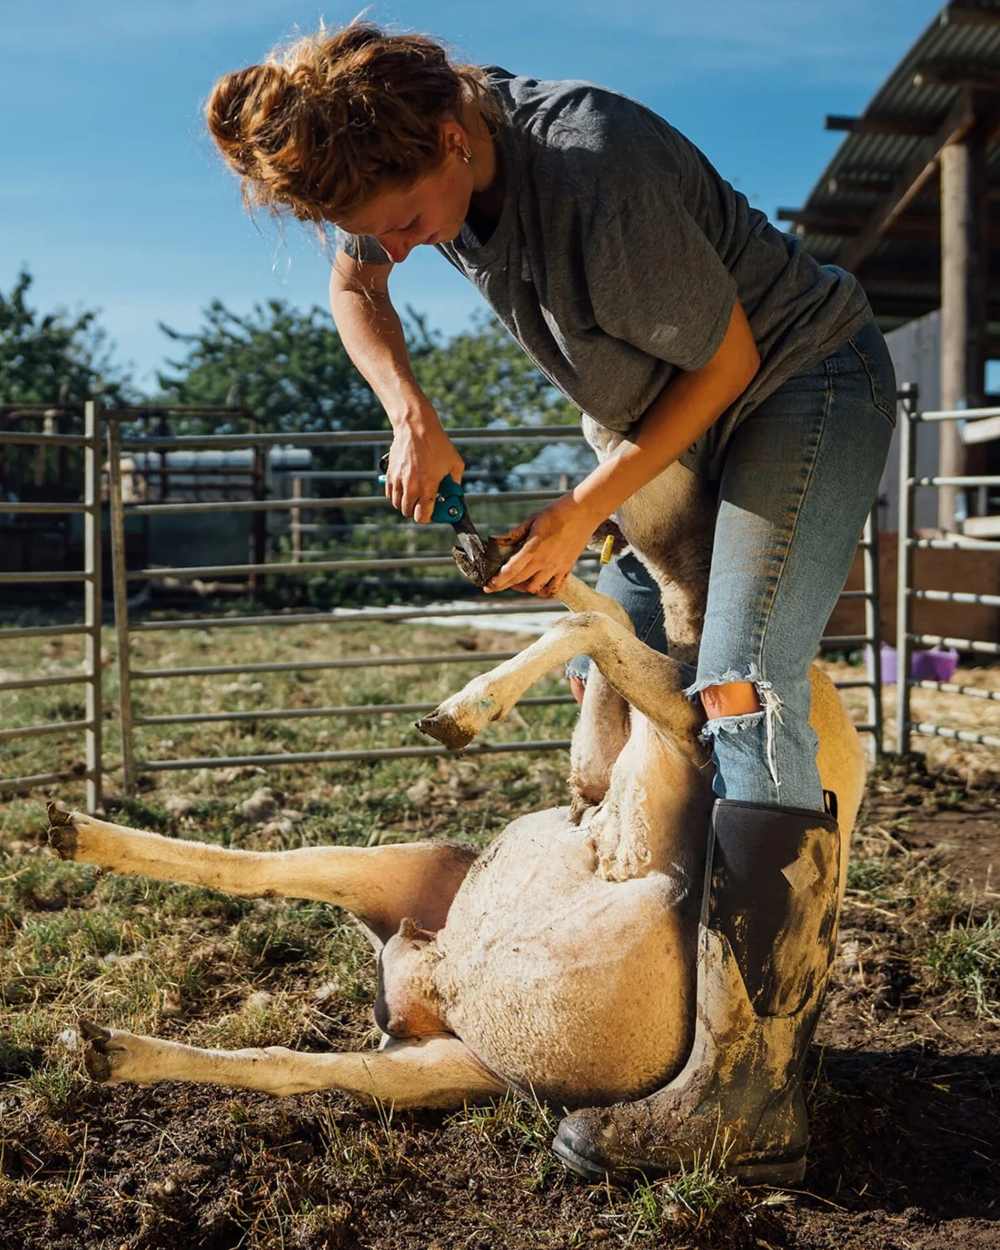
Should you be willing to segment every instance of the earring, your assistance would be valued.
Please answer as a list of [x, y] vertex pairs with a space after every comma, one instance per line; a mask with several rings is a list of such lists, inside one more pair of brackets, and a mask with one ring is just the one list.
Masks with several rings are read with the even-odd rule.
[[459, 149], [460, 155], [466, 165], [471, 164], [472, 155], [470, 150], [466, 148], [467, 149]]

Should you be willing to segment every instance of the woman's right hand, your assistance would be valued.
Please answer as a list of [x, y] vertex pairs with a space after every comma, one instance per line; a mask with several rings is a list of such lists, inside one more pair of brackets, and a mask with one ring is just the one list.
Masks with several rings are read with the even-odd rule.
[[461, 482], [465, 466], [463, 459], [445, 432], [435, 411], [429, 407], [418, 414], [395, 424], [386, 475], [385, 494], [395, 508], [405, 516], [421, 523], [430, 523], [439, 484], [449, 475], [457, 482]]

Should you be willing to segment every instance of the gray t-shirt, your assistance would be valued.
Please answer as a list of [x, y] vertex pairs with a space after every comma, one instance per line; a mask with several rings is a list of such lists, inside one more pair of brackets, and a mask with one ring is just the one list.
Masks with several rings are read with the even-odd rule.
[[[873, 316], [859, 281], [839, 267], [818, 265], [793, 236], [778, 231], [729, 184], [691, 142], [651, 110], [615, 92], [581, 81], [538, 81], [491, 66], [485, 71], [507, 117], [497, 136], [504, 173], [504, 203], [493, 233], [481, 242], [467, 222], [456, 240], [434, 246], [477, 287], [503, 324], [544, 375], [575, 404], [606, 428], [626, 433], [677, 372], [702, 368], [722, 342], [737, 295], [746, 311], [762, 366], [744, 393], [680, 459], [691, 469], [712, 479], [720, 476], [726, 443], [739, 422], [787, 379], [820, 361]], [[375, 239], [341, 234], [341, 246], [351, 255], [373, 262], [388, 262]]]

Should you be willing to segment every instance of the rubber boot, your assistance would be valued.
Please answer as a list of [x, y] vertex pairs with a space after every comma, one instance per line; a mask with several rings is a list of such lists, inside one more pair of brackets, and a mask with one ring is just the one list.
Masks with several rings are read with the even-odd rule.
[[699, 1162], [723, 1168], [748, 1184], [791, 1185], [803, 1179], [809, 1134], [800, 1078], [804, 1060], [818, 1018], [835, 949], [839, 895], [840, 835], [833, 806], [830, 814], [719, 799], [714, 803], [698, 942], [696, 1023], [691, 1051], [683, 1069], [664, 1088], [639, 1101], [573, 1112], [562, 1120], [552, 1146], [565, 1165], [591, 1181], [635, 1172], [664, 1173], [688, 1169]]

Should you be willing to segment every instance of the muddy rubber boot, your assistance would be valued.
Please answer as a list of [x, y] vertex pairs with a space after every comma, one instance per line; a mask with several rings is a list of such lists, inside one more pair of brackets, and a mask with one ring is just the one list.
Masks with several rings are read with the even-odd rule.
[[714, 805], [698, 943], [696, 1023], [692, 1048], [684, 1067], [664, 1088], [639, 1101], [577, 1111], [563, 1118], [553, 1143], [554, 1151], [568, 1167], [591, 1181], [633, 1172], [666, 1173], [710, 1162], [749, 1184], [790, 1185], [803, 1179], [809, 1130], [801, 1086], [803, 1061], [817, 1021], [835, 949], [839, 895], [840, 835], [834, 814], [719, 799]]

